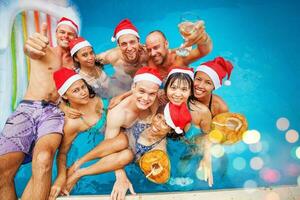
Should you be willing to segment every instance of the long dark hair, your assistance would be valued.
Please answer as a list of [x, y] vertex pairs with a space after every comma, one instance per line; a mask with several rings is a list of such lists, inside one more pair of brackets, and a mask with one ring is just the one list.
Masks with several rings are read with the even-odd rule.
[[[93, 90], [92, 86], [91, 86], [83, 79], [79, 79], [82, 80], [87, 87], [88, 89], [89, 94], [89, 98], [94, 98], [96, 95], [95, 91]], [[62, 97], [63, 101], [67, 103], [68, 105], [69, 103], [70, 102], [66, 99]]]
[[[191, 104], [196, 105], [196, 102], [203, 103], [201, 102], [195, 97], [194, 92], [192, 93], [191, 94], [189, 98], [189, 103], [193, 103]], [[197, 72], [198, 74], [198, 71], [194, 73], [194, 77], [195, 79]], [[188, 106], [191, 111], [192, 110], [189, 105], [188, 103]], [[214, 88], [211, 93], [212, 96], [214, 90]], [[193, 86], [193, 92], [194, 90], [194, 84]]]
[[[191, 100], [190, 98], [194, 96], [193, 81], [191, 77], [187, 74], [178, 72], [179, 73], [174, 73], [169, 76], [164, 87], [165, 94], [167, 95], [167, 90], [169, 85], [171, 85], [177, 80], [179, 80], [179, 84], [181, 84], [183, 82], [187, 82], [189, 87], [190, 87], [191, 91], [191, 93], [188, 99], [188, 100], [187, 104], [189, 108], [189, 103]], [[169, 133], [168, 133], [167, 137], [168, 137], [174, 140], [178, 140], [184, 137], [185, 133], [184, 129], [182, 134], [178, 134], [172, 129], [173, 131]]]
[[[72, 59], [73, 59], [74, 66], [76, 69], [80, 69], [81, 65], [80, 67], [80, 63], [75, 60], [75, 57], [77, 57], [77, 55], [79, 51], [79, 50], [73, 55]], [[103, 64], [102, 62], [101, 64], [101, 60], [97, 60], [96, 57], [96, 55], [92, 46], [91, 45], [92, 50], [95, 55], [95, 66], [96, 66], [102, 69], [104, 65]]]

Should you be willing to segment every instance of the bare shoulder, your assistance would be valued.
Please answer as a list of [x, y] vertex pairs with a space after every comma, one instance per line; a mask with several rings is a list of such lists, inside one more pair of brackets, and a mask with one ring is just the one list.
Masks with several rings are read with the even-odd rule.
[[226, 102], [219, 96], [214, 94], [213, 97], [213, 103], [217, 109], [218, 111], [218, 113], [227, 112], [229, 111], [229, 109]]
[[80, 131], [80, 124], [82, 123], [78, 123], [80, 119], [73, 119], [66, 117], [65, 116], [64, 132], [64, 137], [72, 137], [72, 136]]
[[115, 126], [122, 127], [126, 118], [127, 111], [124, 106], [120, 104], [108, 111], [107, 118], [107, 126]]
[[189, 104], [191, 108], [191, 110], [192, 110], [198, 113], [198, 114], [205, 113], [209, 113], [210, 111], [207, 106], [198, 101], [193, 101]]

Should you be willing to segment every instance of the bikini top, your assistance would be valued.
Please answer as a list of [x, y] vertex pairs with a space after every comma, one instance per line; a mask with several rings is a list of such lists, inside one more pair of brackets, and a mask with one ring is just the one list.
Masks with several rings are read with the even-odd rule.
[[141, 157], [147, 152], [151, 150], [163, 140], [165, 138], [162, 138], [159, 140], [150, 145], [144, 145], [138, 142], [138, 140], [140, 136], [141, 133], [151, 126], [151, 124], [139, 122], [137, 122], [130, 128], [135, 139], [135, 161], [136, 161]]
[[[109, 103], [108, 99], [103, 99], [102, 97], [101, 101], [102, 99], [103, 106], [102, 110], [103, 110], [101, 117], [97, 122], [97, 123], [88, 129], [84, 131], [80, 132], [80, 134], [83, 133], [99, 133], [104, 127], [106, 120], [107, 112]], [[83, 120], [82, 117], [81, 119]]]

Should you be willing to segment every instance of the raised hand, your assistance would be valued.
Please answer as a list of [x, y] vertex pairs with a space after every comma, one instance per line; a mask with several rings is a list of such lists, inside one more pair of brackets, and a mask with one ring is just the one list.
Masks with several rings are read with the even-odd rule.
[[204, 21], [201, 20], [194, 23], [194, 28], [195, 26], [193, 33], [189, 34], [190, 35], [185, 35], [185, 43], [181, 46], [184, 47], [189, 47], [195, 44], [205, 44], [209, 38], [208, 39], [208, 34], [206, 33], [205, 28]]
[[44, 23], [42, 25], [41, 33], [39, 33], [37, 32], [30, 36], [25, 43], [24, 48], [24, 53], [28, 56], [33, 59], [39, 59], [44, 56], [46, 55], [46, 50], [48, 46], [49, 42], [47, 35], [47, 25], [48, 24]]

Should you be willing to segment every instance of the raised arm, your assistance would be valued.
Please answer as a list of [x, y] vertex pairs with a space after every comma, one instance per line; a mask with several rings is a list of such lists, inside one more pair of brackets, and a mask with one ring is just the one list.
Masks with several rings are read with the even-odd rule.
[[46, 50], [49, 43], [49, 41], [47, 37], [47, 25], [48, 24], [44, 23], [42, 25], [42, 32], [40, 33], [37, 32], [30, 36], [26, 41], [24, 45], [24, 53], [29, 57], [32, 59], [39, 59], [46, 55]]
[[115, 48], [108, 50], [104, 52], [100, 53], [96, 55], [96, 61], [102, 64], [102, 65], [109, 64], [114, 64], [118, 59], [118, 48]]
[[205, 56], [212, 51], [212, 43], [211, 39], [207, 33], [206, 34], [204, 23], [203, 21], [197, 21], [195, 27], [196, 25], [196, 32], [188, 37], [184, 45], [184, 47], [188, 47], [193, 45], [197, 45], [197, 48], [191, 50], [190, 54], [188, 56], [184, 57], [182, 57], [184, 61], [185, 64], [188, 65], [193, 62]]

